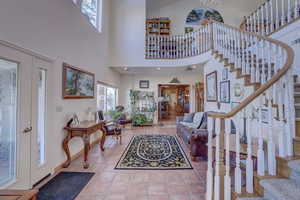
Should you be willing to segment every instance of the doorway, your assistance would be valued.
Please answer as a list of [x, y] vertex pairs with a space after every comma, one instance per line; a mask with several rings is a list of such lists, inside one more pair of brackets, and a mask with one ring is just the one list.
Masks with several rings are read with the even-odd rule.
[[48, 99], [51, 95], [49, 94], [51, 89], [47, 81], [50, 79], [51, 63], [38, 58], [17, 49], [0, 44], [0, 188], [17, 189], [28, 189], [50, 172], [50, 167], [48, 157], [48, 135], [49, 107], [50, 105]]
[[179, 116], [183, 116], [185, 112], [186, 113], [189, 113], [190, 109], [190, 87], [191, 86], [187, 85], [162, 84], [158, 86], [159, 88], [159, 93], [158, 114], [158, 119], [160, 123], [164, 123], [168, 122], [173, 123], [176, 121], [176, 117]]

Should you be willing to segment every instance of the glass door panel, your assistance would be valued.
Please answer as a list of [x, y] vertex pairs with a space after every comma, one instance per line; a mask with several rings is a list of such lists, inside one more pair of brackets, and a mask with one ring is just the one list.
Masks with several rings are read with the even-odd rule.
[[12, 182], [16, 179], [16, 146], [17, 138], [16, 134], [17, 120], [17, 83], [17, 78], [18, 64], [14, 62], [8, 61], [0, 58], [0, 187], [7, 185]]
[[38, 154], [38, 160], [37, 158], [38, 165], [43, 165], [45, 162], [45, 134], [46, 106], [46, 70], [44, 69], [39, 69], [38, 72], [38, 86], [37, 90], [38, 104], [38, 108], [37, 116], [38, 114], [37, 123], [37, 136]]

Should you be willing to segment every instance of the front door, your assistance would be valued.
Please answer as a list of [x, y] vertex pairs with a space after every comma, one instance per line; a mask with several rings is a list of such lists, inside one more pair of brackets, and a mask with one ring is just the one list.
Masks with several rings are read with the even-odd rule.
[[17, 189], [29, 189], [40, 178], [48, 174], [49, 166], [47, 162], [47, 121], [48, 117], [47, 108], [47, 72], [49, 65], [34, 57], [10, 47], [0, 45], [0, 188]]

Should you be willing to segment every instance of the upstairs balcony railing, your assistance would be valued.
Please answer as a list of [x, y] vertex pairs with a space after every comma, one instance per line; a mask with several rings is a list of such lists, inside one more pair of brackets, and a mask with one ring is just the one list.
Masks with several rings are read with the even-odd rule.
[[257, 33], [263, 35], [269, 35], [279, 30], [283, 27], [299, 19], [300, 19], [300, 0], [269, 0], [262, 5], [254, 12], [252, 14], [245, 18], [244, 24], [247, 31]]
[[207, 26], [202, 26], [199, 30], [182, 35], [166, 36], [146, 35], [146, 42], [145, 55], [146, 59], [180, 59], [194, 56], [199, 55], [211, 49], [211, 39], [212, 41], [210, 26], [206, 25]]

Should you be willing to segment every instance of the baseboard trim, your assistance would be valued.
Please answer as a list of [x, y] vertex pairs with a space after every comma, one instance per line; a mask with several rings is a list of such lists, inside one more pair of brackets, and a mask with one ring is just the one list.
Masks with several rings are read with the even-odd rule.
[[[84, 152], [84, 146], [80, 151], [75, 154], [71, 156], [71, 161], [72, 161], [80, 157]], [[55, 173], [61, 170], [62, 168], [63, 170], [63, 165], [65, 162], [65, 161], [63, 162], [54, 168], [54, 173]], [[100, 145], [100, 138], [97, 139], [91, 143], [91, 148], [95, 146], [96, 145]]]

